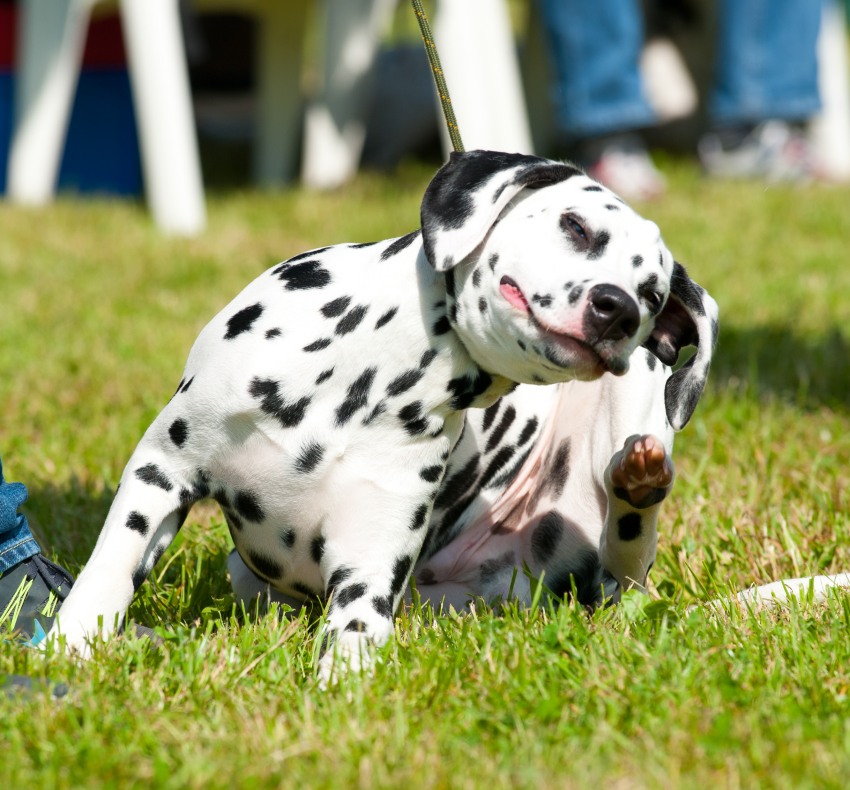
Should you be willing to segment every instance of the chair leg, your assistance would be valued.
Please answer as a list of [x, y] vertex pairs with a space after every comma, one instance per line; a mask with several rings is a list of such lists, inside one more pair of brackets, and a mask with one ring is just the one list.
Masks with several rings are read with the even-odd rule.
[[95, 0], [26, 0], [19, 4], [18, 39], [19, 43], [16, 67], [15, 127], [8, 160], [7, 192], [11, 200], [22, 204], [41, 205], [49, 203], [55, 192], [71, 109], [80, 70], [90, 12]]
[[365, 137], [367, 115], [373, 88], [373, 69], [381, 34], [395, 5], [395, 0], [327, 0], [327, 19], [324, 40], [323, 84], [319, 97], [307, 110], [302, 175], [305, 185], [316, 188], [333, 188], [343, 183], [354, 175], [358, 167]]
[[155, 222], [164, 232], [189, 236], [202, 230], [206, 221], [203, 187], [186, 60], [176, 0], [121, 0], [120, 7], [138, 127], [147, 197]]

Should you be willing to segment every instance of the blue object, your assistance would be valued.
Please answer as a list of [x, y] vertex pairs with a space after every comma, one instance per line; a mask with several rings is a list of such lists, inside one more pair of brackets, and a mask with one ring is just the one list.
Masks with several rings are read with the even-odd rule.
[[[642, 91], [638, 63], [643, 40], [642, 4], [637, 0], [612, 0], [587, 3], [580, 0], [538, 0], [554, 74], [552, 93], [558, 131], [570, 137], [581, 138], [626, 132], [652, 124], [655, 117]], [[816, 43], [824, 0], [720, 0], [718, 11], [719, 32], [716, 75], [709, 103], [713, 124], [757, 123], [767, 119], [804, 120], [820, 110], [817, 80]]]
[[[59, 172], [57, 189], [84, 193], [103, 193], [127, 196], [140, 195], [143, 189], [139, 144], [128, 74], [125, 68], [100, 68], [84, 71], [80, 74]], [[14, 100], [14, 78], [11, 72], [0, 72], [0, 191], [6, 192], [8, 153], [11, 141]]]
[[39, 546], [32, 535], [26, 517], [17, 510], [26, 500], [28, 495], [26, 487], [21, 483], [6, 483], [2, 471], [2, 462], [0, 458], [0, 577], [6, 571], [40, 552]]

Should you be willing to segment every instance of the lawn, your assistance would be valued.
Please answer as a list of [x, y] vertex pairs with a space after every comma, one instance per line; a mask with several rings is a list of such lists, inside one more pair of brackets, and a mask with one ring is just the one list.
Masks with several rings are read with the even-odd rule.
[[[0, 643], [0, 670], [67, 683], [69, 695], [0, 698], [1, 775], [4, 787], [392, 787], [439, 788], [592, 787], [846, 787], [850, 771], [850, 593], [836, 593], [823, 603], [799, 602], [773, 611], [710, 613], [694, 604], [729, 590], [786, 577], [850, 570], [850, 189], [707, 183], [689, 162], [668, 161], [669, 195], [642, 210], [660, 225], [670, 248], [721, 306], [721, 336], [708, 393], [676, 443], [677, 484], [663, 511], [651, 594], [590, 616], [570, 605], [538, 611], [477, 609], [470, 617], [436, 617], [417, 609], [399, 613], [396, 638], [373, 673], [321, 693], [312, 674], [316, 627], [306, 620], [235, 612], [224, 569], [229, 539], [217, 506], [199, 506], [134, 602], [130, 615], [141, 624], [167, 624], [161, 648], [131, 637], [105, 644], [86, 665]], [[140, 436], [178, 384], [187, 351], [199, 330], [244, 284], [271, 264], [312, 246], [397, 236], [418, 226], [418, 205], [430, 168], [412, 164], [390, 178], [367, 174], [335, 194], [229, 192], [209, 199], [209, 231], [193, 241], [162, 238], [137, 203], [64, 200], [41, 212], [0, 205], [0, 447], [7, 479], [25, 481], [31, 491], [26, 513], [46, 551], [77, 573], [93, 547], [124, 465]]]

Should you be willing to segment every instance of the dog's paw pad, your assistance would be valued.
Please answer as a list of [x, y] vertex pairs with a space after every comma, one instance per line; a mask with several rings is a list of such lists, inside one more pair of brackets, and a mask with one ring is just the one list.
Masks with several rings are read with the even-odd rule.
[[614, 457], [612, 466], [611, 477], [615, 495], [638, 508], [645, 508], [657, 503], [666, 497], [674, 478], [674, 471], [672, 461], [660, 439], [652, 435], [632, 436], [626, 441], [623, 450]]

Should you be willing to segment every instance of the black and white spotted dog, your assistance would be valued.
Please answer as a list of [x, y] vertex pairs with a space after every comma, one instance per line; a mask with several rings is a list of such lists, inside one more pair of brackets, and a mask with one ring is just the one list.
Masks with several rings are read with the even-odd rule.
[[[385, 642], [393, 632], [393, 616], [413, 576], [422, 599], [463, 607], [471, 596], [532, 598], [529, 577], [541, 578], [556, 596], [572, 591], [590, 606], [633, 585], [643, 585], [655, 556], [657, 512], [673, 481], [672, 434], [688, 421], [703, 391], [717, 332], [717, 304], [674, 261], [655, 224], [639, 216], [618, 198], [571, 165], [523, 155], [475, 151], [453, 155], [427, 188], [421, 208], [422, 231], [373, 244], [342, 244], [300, 254], [262, 274], [204, 328], [190, 353], [182, 382], [131, 457], [93, 554], [64, 604], [52, 634], [63, 633], [69, 647], [86, 654], [90, 637], [119, 627], [133, 595], [167, 548], [195, 502], [212, 496], [223, 508], [236, 548], [230, 567], [236, 590], [246, 596], [267, 585], [290, 599], [329, 598], [325, 641], [337, 647], [324, 655], [319, 670], [327, 677], [336, 653], [356, 661], [363, 644]], [[675, 374], [670, 370], [685, 345], [696, 345], [696, 354]]]

